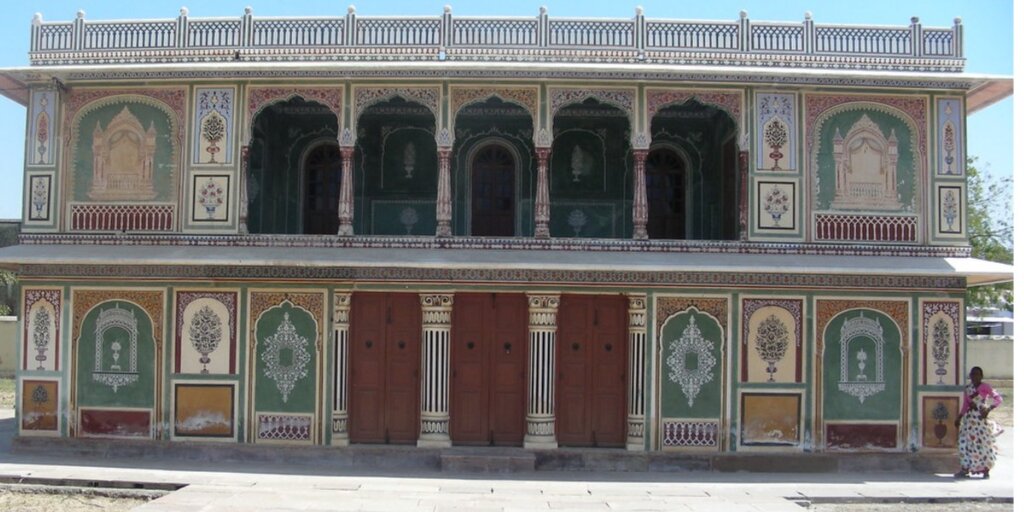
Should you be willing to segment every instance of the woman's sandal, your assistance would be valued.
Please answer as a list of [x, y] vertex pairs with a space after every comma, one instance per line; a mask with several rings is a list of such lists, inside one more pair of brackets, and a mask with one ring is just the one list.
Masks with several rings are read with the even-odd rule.
[[960, 479], [964, 479], [969, 478], [969, 474], [966, 470], [962, 470], [954, 474], [954, 478]]

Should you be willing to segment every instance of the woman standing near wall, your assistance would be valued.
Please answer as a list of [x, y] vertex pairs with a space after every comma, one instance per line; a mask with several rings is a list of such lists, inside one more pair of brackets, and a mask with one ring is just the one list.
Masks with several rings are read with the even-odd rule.
[[1002, 404], [1002, 397], [989, 384], [981, 382], [984, 376], [981, 367], [973, 367], [969, 372], [970, 383], [965, 387], [961, 410], [956, 422], [959, 432], [958, 447], [961, 470], [955, 474], [955, 478], [968, 478], [971, 474], [980, 473], [984, 479], [989, 477], [989, 472], [994, 465], [996, 458], [994, 424], [988, 417], [989, 412]]

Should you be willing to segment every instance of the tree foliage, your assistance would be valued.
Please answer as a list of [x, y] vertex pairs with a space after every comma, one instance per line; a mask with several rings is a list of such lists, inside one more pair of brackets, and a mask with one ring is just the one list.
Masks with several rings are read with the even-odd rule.
[[[967, 234], [974, 258], [1009, 264], [1013, 264], [1013, 208], [1012, 195], [1013, 185], [1011, 177], [993, 177], [987, 171], [978, 168], [976, 156], [968, 159], [967, 172]], [[1002, 284], [968, 288], [966, 307], [971, 308], [1003, 308], [1013, 311], [1013, 295], [1012, 282]]]

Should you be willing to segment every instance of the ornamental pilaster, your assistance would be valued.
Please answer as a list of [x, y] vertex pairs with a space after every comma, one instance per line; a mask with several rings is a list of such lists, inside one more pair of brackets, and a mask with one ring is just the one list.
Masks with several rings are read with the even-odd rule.
[[528, 294], [528, 327], [530, 343], [528, 356], [529, 360], [528, 407], [526, 420], [527, 431], [524, 441], [524, 449], [557, 449], [557, 440], [555, 435], [554, 390], [555, 354], [555, 339], [557, 328], [557, 315], [560, 297], [556, 294]]
[[420, 299], [422, 314], [422, 344], [421, 363], [422, 367], [420, 427], [420, 432], [417, 447], [451, 447], [449, 402], [450, 384], [450, 350], [451, 324], [454, 294], [421, 294]]
[[347, 404], [348, 400], [348, 383], [349, 336], [351, 301], [351, 294], [347, 292], [335, 292], [334, 297], [334, 303], [332, 319], [333, 329], [333, 355], [331, 381], [332, 391], [331, 444], [337, 446], [345, 446], [349, 445]]
[[648, 312], [646, 295], [628, 295], [628, 323], [629, 345], [628, 376], [627, 431], [627, 450], [634, 451], [643, 451], [645, 447], [645, 435], [644, 412], [646, 403], [645, 392], [647, 331], [647, 318]]

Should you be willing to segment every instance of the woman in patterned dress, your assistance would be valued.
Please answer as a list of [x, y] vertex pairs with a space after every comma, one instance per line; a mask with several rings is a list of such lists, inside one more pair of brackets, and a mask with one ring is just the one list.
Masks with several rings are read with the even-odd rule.
[[988, 413], [1002, 403], [1002, 397], [988, 384], [982, 382], [983, 372], [980, 367], [974, 367], [969, 372], [970, 382], [964, 389], [963, 404], [955, 424], [959, 430], [958, 447], [961, 470], [955, 474], [955, 478], [966, 478], [973, 474], [980, 473], [983, 478], [989, 478], [989, 472], [996, 461], [996, 450], [993, 424], [988, 418]]

